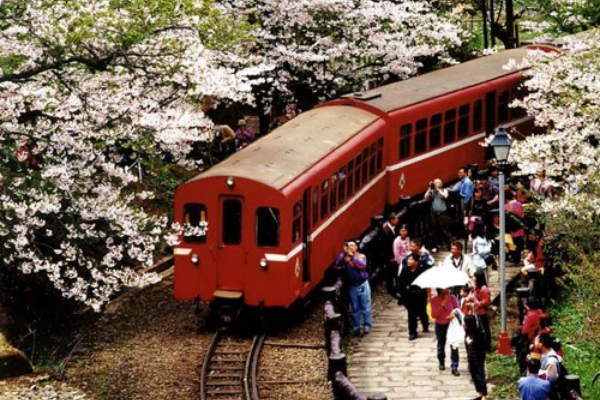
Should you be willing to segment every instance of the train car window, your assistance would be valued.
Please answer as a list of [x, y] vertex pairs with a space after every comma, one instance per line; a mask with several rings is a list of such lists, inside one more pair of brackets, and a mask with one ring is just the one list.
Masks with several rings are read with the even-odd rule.
[[400, 159], [403, 159], [409, 157], [411, 153], [411, 142], [412, 124], [406, 124], [400, 128], [399, 156]]
[[441, 144], [441, 131], [442, 115], [443, 114], [439, 113], [432, 116], [430, 120], [429, 139], [429, 148], [432, 149], [439, 147]]
[[345, 199], [346, 191], [346, 183], [347, 179], [346, 174], [346, 167], [342, 167], [338, 172], [338, 202], [340, 205], [344, 203]]
[[376, 163], [377, 147], [376, 143], [373, 143], [371, 146], [369, 162], [369, 179], [371, 180], [374, 176], [376, 172], [375, 163]]
[[377, 143], [377, 155], [376, 168], [376, 172], [380, 172], [382, 170], [383, 166], [383, 142], [384, 144], [383, 138], [380, 138]]
[[360, 153], [355, 159], [354, 188], [354, 192], [356, 192], [360, 189], [361, 185], [361, 163], [362, 159]]
[[470, 104], [464, 104], [459, 107], [459, 112], [458, 133], [458, 137], [461, 138], [468, 136], [469, 132]]
[[275, 247], [279, 245], [280, 227], [279, 211], [277, 208], [269, 207], [257, 207], [255, 229], [256, 245], [264, 247]]
[[312, 207], [312, 225], [315, 227], [319, 220], [318, 206], [319, 200], [319, 188], [320, 187], [316, 186], [313, 188]]
[[[184, 224], [188, 224], [192, 227], [198, 227], [202, 223], [206, 223], [207, 217], [206, 206], [203, 204], [194, 203], [184, 204], [183, 218]], [[204, 243], [206, 240], [206, 235], [202, 235], [186, 234], [184, 233], [183, 237], [186, 242], [197, 243]]]
[[456, 131], [456, 109], [450, 109], [445, 112], [444, 133], [444, 144], [452, 143], [455, 139]]
[[482, 129], [482, 118], [483, 104], [482, 100], [476, 100], [473, 105], [473, 131], [477, 133]]
[[362, 160], [362, 166], [361, 164], [362, 170], [362, 181], [361, 185], [363, 185], [368, 181], [369, 177], [369, 170], [368, 172], [369, 164], [369, 149], [368, 147], [363, 151]]
[[337, 201], [337, 187], [339, 183], [337, 176], [337, 173], [335, 173], [331, 176], [330, 181], [330, 191], [329, 195], [330, 199], [330, 212], [334, 212], [337, 206], [336, 199]]
[[301, 200], [295, 204], [293, 209], [292, 228], [292, 244], [296, 243], [301, 240], [302, 209], [303, 209]]
[[227, 199], [223, 201], [222, 226], [222, 240], [223, 244], [228, 244], [233, 245], [241, 243], [242, 225], [242, 204], [240, 200], [236, 199]]
[[321, 212], [320, 217], [322, 221], [328, 214], [328, 205], [329, 183], [329, 178], [328, 178], [322, 183], [321, 187], [322, 191], [321, 192], [321, 199], [320, 210]]
[[508, 119], [509, 112], [509, 108], [508, 106], [510, 97], [509, 96], [509, 91], [504, 91], [499, 94], [498, 99], [498, 123], [506, 122]]
[[496, 112], [497, 96], [496, 91], [491, 91], [486, 93], [485, 98], [485, 106], [484, 104], [485, 109], [484, 114], [485, 112], [485, 129], [488, 134], [493, 133], [496, 127]]
[[416, 122], [415, 148], [415, 154], [419, 154], [425, 152], [427, 149], [427, 118], [421, 119]]
[[354, 165], [354, 160], [350, 160], [348, 164], [347, 169], [348, 173], [347, 182], [347, 197], [349, 198], [352, 196], [353, 192], [353, 185]]
[[[515, 119], [527, 116], [524, 108], [520, 107], [509, 107], [510, 119]], [[511, 90], [511, 94], [510, 103], [517, 99], [521, 99], [525, 97], [526, 89], [520, 86], [519, 88]]]

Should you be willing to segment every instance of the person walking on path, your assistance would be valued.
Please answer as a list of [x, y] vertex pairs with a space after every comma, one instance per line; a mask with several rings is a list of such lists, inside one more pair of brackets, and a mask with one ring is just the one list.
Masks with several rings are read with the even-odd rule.
[[[460, 241], [455, 241], [451, 244], [450, 251], [451, 254], [447, 255], [443, 262], [443, 267], [452, 267], [459, 271], [463, 273], [470, 278], [471, 276], [471, 259], [468, 255], [463, 253], [463, 245]], [[460, 293], [461, 287], [454, 287], [450, 292], [457, 297]]]
[[403, 302], [408, 314], [408, 322], [409, 340], [414, 340], [418, 337], [417, 330], [417, 318], [420, 318], [423, 328], [423, 332], [428, 332], [428, 326], [429, 322], [426, 309], [427, 301], [427, 292], [419, 287], [412, 284], [419, 275], [426, 270], [420, 263], [420, 254], [412, 253], [407, 256], [403, 262], [403, 266], [398, 281], [398, 285]]
[[487, 311], [491, 303], [491, 293], [486, 281], [484, 271], [477, 271], [473, 277], [473, 292], [468, 298], [467, 303], [474, 309], [474, 314], [479, 321], [480, 326], [483, 328], [485, 337], [485, 347], [486, 351], [491, 351], [491, 333]]
[[[449, 289], [437, 289], [437, 295], [431, 299], [431, 314], [435, 321], [435, 331], [437, 342], [437, 356], [439, 363], [439, 371], [445, 370], [445, 348], [447, 340], [449, 326], [451, 321], [456, 318], [455, 310], [459, 308], [459, 304], [457, 298], [451, 293]], [[460, 376], [458, 369], [459, 361], [459, 356], [458, 347], [451, 346], [451, 371], [454, 376]]]
[[468, 315], [464, 317], [465, 337], [465, 345], [467, 356], [469, 371], [475, 387], [479, 399], [485, 400], [488, 394], [487, 390], [485, 370], [486, 349], [485, 339], [481, 331], [478, 327], [476, 317], [472, 315]]
[[337, 259], [336, 264], [346, 268], [349, 285], [349, 295], [352, 312], [352, 333], [359, 336], [361, 332], [361, 315], [364, 319], [364, 333], [369, 333], [372, 327], [371, 294], [366, 266], [367, 263], [366, 256], [358, 252], [357, 244], [351, 241], [347, 243]]

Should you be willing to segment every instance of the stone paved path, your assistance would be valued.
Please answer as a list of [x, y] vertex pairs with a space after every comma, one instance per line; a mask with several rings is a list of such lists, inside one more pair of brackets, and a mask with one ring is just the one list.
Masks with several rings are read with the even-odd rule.
[[[397, 305], [395, 300], [391, 298], [384, 310], [375, 315], [372, 332], [355, 341], [351, 357], [349, 359], [348, 376], [352, 383], [364, 394], [384, 393], [388, 400], [405, 399], [456, 400], [468, 400], [477, 397], [473, 384], [470, 380], [464, 347], [459, 348], [460, 359], [459, 370], [461, 374], [458, 378], [451, 374], [449, 366], [449, 348], [447, 348], [446, 371], [439, 371], [436, 353], [436, 343], [432, 322], [429, 333], [419, 333], [419, 337], [413, 341], [408, 341], [407, 316], [405, 308]], [[490, 287], [493, 299], [500, 295], [499, 272], [493, 271], [490, 276]], [[519, 268], [506, 268], [506, 282], [512, 280], [519, 272]], [[436, 264], [448, 254], [448, 252], [436, 253]], [[492, 389], [488, 383], [488, 390]], [[498, 338], [492, 338], [493, 342]]]

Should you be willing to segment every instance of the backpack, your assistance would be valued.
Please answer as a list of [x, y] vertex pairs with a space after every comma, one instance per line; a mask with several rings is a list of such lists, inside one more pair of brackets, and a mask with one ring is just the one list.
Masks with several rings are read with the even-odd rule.
[[569, 399], [568, 394], [568, 389], [566, 380], [566, 376], [569, 374], [566, 368], [557, 355], [550, 355], [547, 357], [551, 357], [556, 359], [558, 364], [558, 377], [555, 381], [551, 382], [551, 386], [550, 397], [551, 400], [565, 400]]

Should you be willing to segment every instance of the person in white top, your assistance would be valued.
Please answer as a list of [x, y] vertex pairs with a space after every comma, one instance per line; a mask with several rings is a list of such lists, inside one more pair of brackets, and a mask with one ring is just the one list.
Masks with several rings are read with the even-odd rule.
[[[455, 241], [451, 243], [450, 254], [444, 259], [443, 264], [444, 267], [452, 267], [462, 272], [471, 279], [472, 269], [472, 261], [470, 256], [466, 254], [463, 254], [463, 245], [460, 241]], [[458, 297], [460, 294], [460, 287], [455, 287], [451, 289], [453, 294]]]

